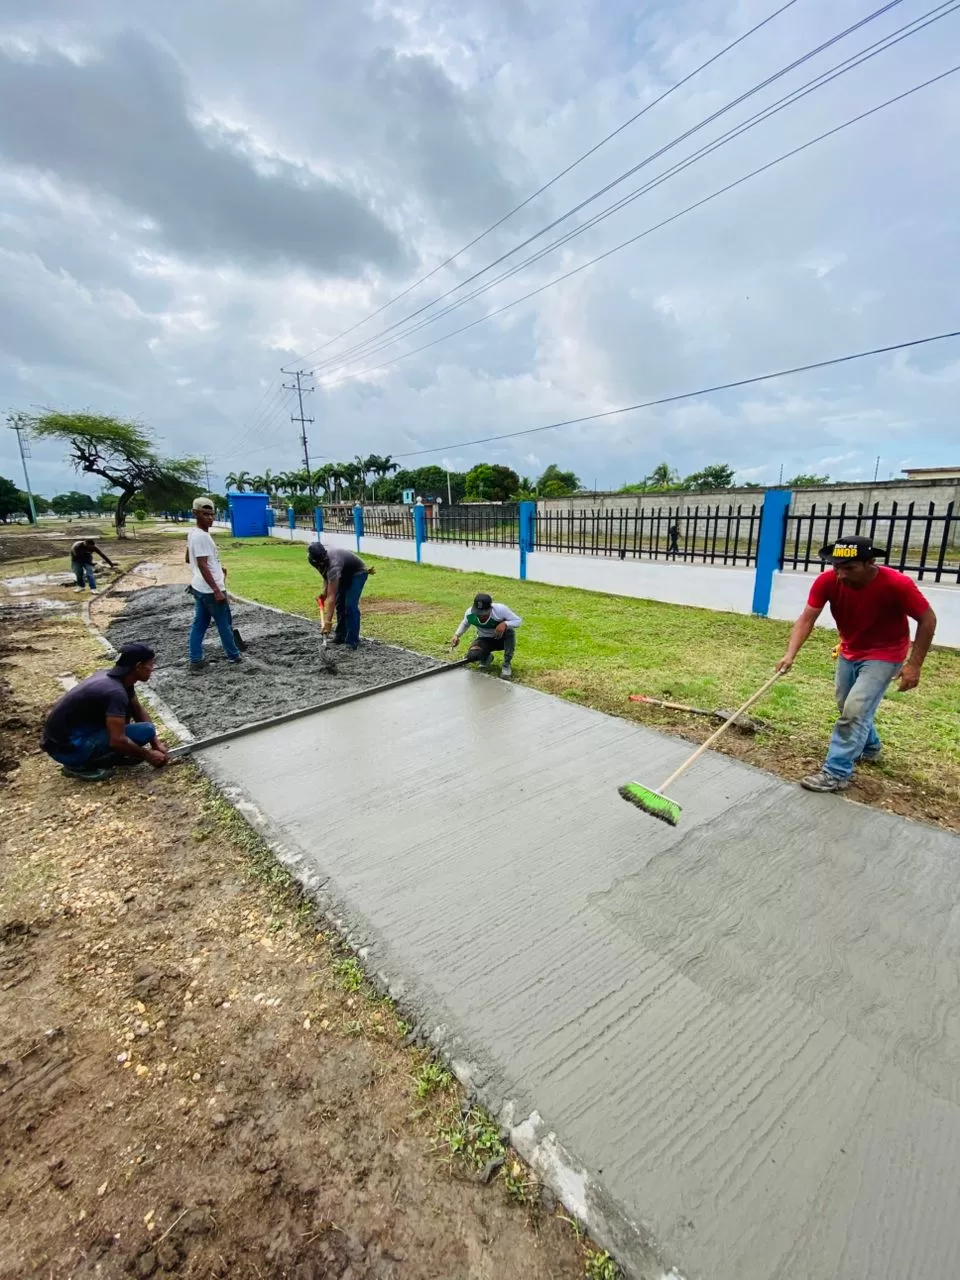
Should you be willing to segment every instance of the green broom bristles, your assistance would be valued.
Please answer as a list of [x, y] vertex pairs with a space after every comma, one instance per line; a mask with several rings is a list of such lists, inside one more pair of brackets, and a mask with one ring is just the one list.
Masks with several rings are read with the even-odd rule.
[[660, 793], [634, 782], [619, 787], [619, 793], [624, 799], [653, 816], [673, 826], [677, 826], [681, 812], [681, 806]]

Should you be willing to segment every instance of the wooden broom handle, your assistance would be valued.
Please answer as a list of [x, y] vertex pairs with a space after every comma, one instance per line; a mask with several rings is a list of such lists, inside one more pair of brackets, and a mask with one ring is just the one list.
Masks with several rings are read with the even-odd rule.
[[665, 794], [670, 786], [705, 752], [725, 733], [732, 723], [762, 697], [784, 673], [777, 670], [769, 680], [728, 717], [726, 721], [690, 756], [666, 780], [659, 789], [660, 794]]

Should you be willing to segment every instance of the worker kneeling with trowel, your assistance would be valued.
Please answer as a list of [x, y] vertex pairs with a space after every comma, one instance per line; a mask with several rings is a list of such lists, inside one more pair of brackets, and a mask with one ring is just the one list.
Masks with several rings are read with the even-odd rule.
[[479, 662], [481, 669], [487, 669], [491, 666], [493, 652], [502, 650], [504, 655], [501, 677], [509, 680], [512, 676], [512, 661], [516, 645], [516, 630], [523, 620], [504, 604], [494, 602], [489, 594], [480, 592], [475, 596], [472, 609], [467, 610], [463, 619], [452, 638], [452, 647], [457, 647], [463, 634], [472, 626], [476, 628], [476, 636], [472, 642], [466, 656], [466, 662]]

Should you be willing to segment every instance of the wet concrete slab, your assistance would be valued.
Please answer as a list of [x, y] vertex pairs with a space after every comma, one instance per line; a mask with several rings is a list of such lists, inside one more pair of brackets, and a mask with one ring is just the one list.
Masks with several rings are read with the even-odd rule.
[[655, 786], [685, 757], [689, 744], [474, 672], [455, 670], [428, 682], [391, 691], [204, 752], [205, 765], [363, 946], [365, 959], [414, 1010], [491, 1108], [513, 1119], [516, 1141], [636, 1276], [721, 1280], [893, 1280], [960, 1275], [960, 1223], [955, 1212], [960, 1156], [960, 843], [954, 835], [832, 797], [809, 794], [731, 759], [711, 754], [672, 789], [684, 812], [677, 830], [644, 815], [618, 797], [617, 785], [633, 778]]

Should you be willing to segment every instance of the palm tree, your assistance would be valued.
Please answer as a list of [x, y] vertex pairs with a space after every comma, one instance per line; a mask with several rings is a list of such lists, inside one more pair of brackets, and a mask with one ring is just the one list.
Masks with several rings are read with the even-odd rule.
[[250, 473], [244, 470], [235, 473], [233, 472], [226, 475], [225, 480], [227, 488], [241, 493], [245, 492], [247, 487], [250, 483]]
[[356, 494], [362, 497], [364, 485], [364, 474], [361, 463], [356, 462], [341, 464], [341, 469], [347, 488], [348, 495]]
[[322, 498], [326, 498], [329, 494], [331, 487], [331, 464], [325, 464], [313, 471], [312, 478], [313, 485]]
[[264, 477], [260, 475], [254, 475], [249, 477], [248, 482], [252, 491], [259, 493], [268, 493], [266, 486], [266, 482]]
[[366, 460], [366, 469], [374, 475], [377, 482], [385, 479], [389, 474], [397, 472], [400, 468], [398, 463], [394, 462], [391, 456], [370, 455]]
[[277, 487], [275, 478], [269, 467], [265, 471], [262, 480], [264, 490], [271, 498], [274, 494]]
[[660, 462], [653, 470], [644, 483], [654, 489], [667, 489], [679, 483], [679, 474], [671, 468], [667, 462]]
[[343, 498], [343, 485], [348, 480], [348, 476], [345, 464], [339, 463], [331, 463], [329, 472], [334, 504], [338, 504], [342, 502]]

